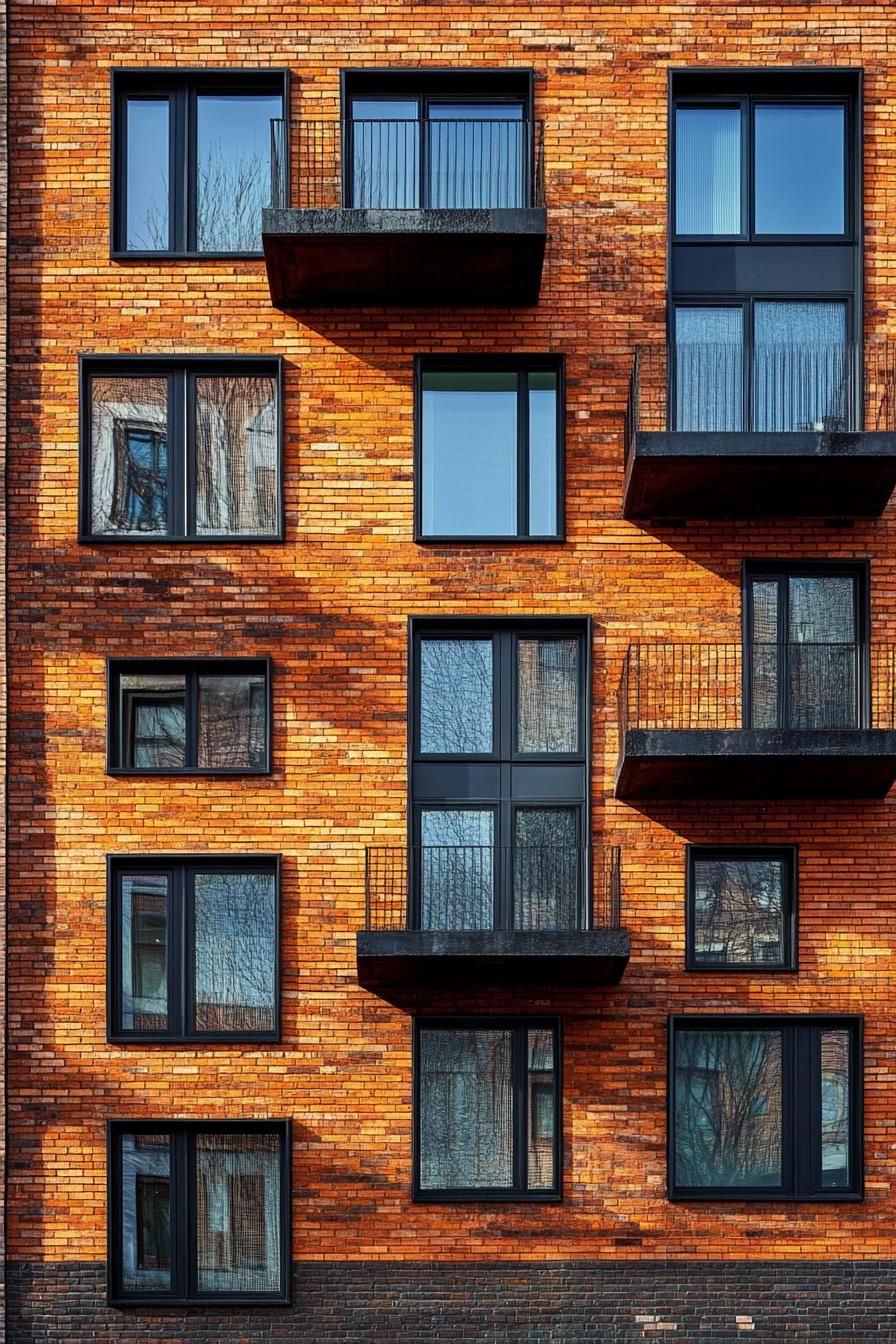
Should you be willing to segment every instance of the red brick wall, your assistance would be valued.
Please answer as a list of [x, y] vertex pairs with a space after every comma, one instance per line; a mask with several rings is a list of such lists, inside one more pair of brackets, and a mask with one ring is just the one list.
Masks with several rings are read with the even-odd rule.
[[[893, 1257], [896, 1046], [891, 803], [655, 805], [648, 816], [611, 798], [617, 746], [614, 695], [622, 653], [631, 639], [739, 638], [740, 564], [745, 556], [871, 557], [874, 637], [896, 638], [893, 514], [859, 525], [701, 523], [650, 531], [621, 520], [622, 422], [631, 347], [664, 331], [666, 80], [669, 65], [849, 65], [865, 67], [866, 325], [870, 334], [896, 329], [889, 310], [896, 274], [896, 101], [888, 6], [593, 5], [359, 5], [313, 0], [294, 12], [275, 4], [12, 3], [11, 407], [10, 412], [11, 770], [9, 1255], [18, 1260], [99, 1260], [105, 1256], [105, 1120], [107, 1116], [294, 1117], [293, 1251], [299, 1259], [562, 1259], [616, 1257]], [[363, 845], [403, 842], [405, 810], [405, 622], [408, 614], [593, 614], [595, 840], [622, 843], [624, 912], [634, 941], [631, 965], [619, 988], [525, 1000], [489, 995], [483, 1008], [565, 1012], [564, 1202], [557, 1206], [414, 1206], [410, 1205], [410, 1018], [357, 989], [353, 937], [363, 917]], [[340, 65], [534, 66], [537, 116], [545, 121], [550, 240], [541, 302], [535, 310], [283, 314], [270, 307], [263, 263], [109, 261], [109, 69], [116, 66], [289, 66], [294, 73], [292, 117], [336, 114]], [[86, 352], [281, 354], [285, 358], [287, 539], [283, 547], [78, 546], [77, 541], [77, 354]], [[672, 1206], [665, 1199], [665, 1014], [714, 1010], [865, 1012], [867, 1199], [856, 1205]], [[284, 853], [284, 1039], [280, 1047], [112, 1047], [105, 1043], [105, 853], [212, 850]], [[430, 351], [564, 352], [568, 360], [566, 545], [421, 549], [412, 542], [412, 355]], [[267, 779], [111, 779], [104, 773], [104, 658], [144, 653], [273, 655], [275, 773]], [[685, 842], [794, 842], [800, 844], [800, 975], [702, 976], [683, 972]]]

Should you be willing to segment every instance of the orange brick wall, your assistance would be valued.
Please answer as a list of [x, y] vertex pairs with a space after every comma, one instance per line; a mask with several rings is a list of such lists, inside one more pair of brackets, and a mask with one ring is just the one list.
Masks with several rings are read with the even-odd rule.
[[[896, 278], [896, 64], [888, 5], [630, 5], [333, 3], [208, 5], [88, 0], [42, 5], [12, 0], [11, 379], [10, 437], [11, 767], [9, 1256], [18, 1260], [103, 1260], [105, 1253], [105, 1117], [294, 1117], [293, 1255], [301, 1259], [893, 1258], [896, 1061], [891, 803], [656, 804], [646, 814], [611, 798], [617, 747], [614, 696], [621, 658], [630, 639], [738, 638], [743, 557], [871, 557], [874, 638], [896, 639], [895, 513], [859, 525], [703, 523], [649, 530], [621, 520], [622, 420], [633, 344], [663, 335], [666, 231], [666, 83], [668, 66], [848, 65], [865, 67], [866, 331], [896, 331], [890, 310]], [[624, 917], [634, 939], [631, 964], [620, 987], [527, 999], [491, 995], [480, 1007], [565, 1014], [563, 1203], [557, 1206], [411, 1205], [410, 1018], [357, 988], [353, 937], [364, 916], [364, 844], [403, 843], [405, 812], [405, 622], [409, 614], [591, 614], [594, 618], [594, 841], [622, 844]], [[535, 310], [282, 313], [271, 308], [262, 262], [110, 262], [109, 256], [109, 68], [139, 65], [292, 68], [292, 117], [336, 115], [341, 65], [534, 66], [537, 116], [545, 121], [549, 236], [543, 298]], [[77, 356], [82, 352], [279, 354], [285, 358], [287, 544], [278, 547], [77, 545]], [[857, 1205], [669, 1205], [665, 1192], [665, 1022], [668, 1011], [865, 1012], [867, 1196]], [[112, 1047], [105, 1042], [105, 853], [281, 851], [284, 857], [284, 1040], [278, 1047]], [[563, 352], [567, 357], [567, 543], [553, 546], [420, 548], [412, 542], [412, 357], [416, 352]], [[106, 656], [148, 652], [273, 656], [275, 773], [264, 779], [111, 779], [104, 773]], [[684, 974], [684, 846], [686, 842], [795, 842], [801, 847], [799, 976]]]

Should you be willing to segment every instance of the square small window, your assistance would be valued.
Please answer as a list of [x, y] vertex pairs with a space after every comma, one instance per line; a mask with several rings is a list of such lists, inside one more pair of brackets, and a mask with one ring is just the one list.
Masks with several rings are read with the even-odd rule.
[[861, 1020], [857, 1018], [745, 1017], [672, 1017], [670, 1018], [669, 1147], [669, 1188], [672, 1199], [854, 1199], [862, 1197]]
[[114, 186], [113, 254], [118, 256], [201, 255], [261, 255], [261, 211], [271, 200], [271, 164], [272, 126], [283, 124], [286, 80], [285, 72], [139, 72], [115, 71], [113, 136]]
[[270, 664], [268, 660], [242, 659], [203, 659], [199, 660], [154, 659], [148, 660], [114, 660], [109, 664], [108, 768], [111, 773], [169, 773], [228, 774], [261, 773], [270, 770]]
[[560, 360], [451, 360], [431, 358], [417, 361], [417, 533], [420, 540], [561, 539], [562, 533], [563, 376]]
[[279, 862], [276, 858], [182, 859], [152, 857], [109, 860], [109, 1035], [111, 1040], [277, 1040], [279, 1036]]
[[184, 361], [112, 357], [81, 361], [81, 535], [84, 540], [159, 542], [168, 540], [237, 541], [278, 540], [282, 532], [281, 469], [280, 361], [194, 358]]
[[122, 1121], [109, 1124], [108, 1155], [110, 1174], [109, 1245], [109, 1299], [113, 1304], [216, 1303], [284, 1303], [289, 1301], [289, 1122], [208, 1122]]
[[560, 1198], [559, 1031], [557, 1021], [482, 1019], [419, 1020], [415, 1026], [415, 1198], [424, 1201], [453, 1200], [543, 1200]]
[[796, 850], [791, 847], [687, 847], [687, 965], [689, 970], [795, 970], [795, 934]]

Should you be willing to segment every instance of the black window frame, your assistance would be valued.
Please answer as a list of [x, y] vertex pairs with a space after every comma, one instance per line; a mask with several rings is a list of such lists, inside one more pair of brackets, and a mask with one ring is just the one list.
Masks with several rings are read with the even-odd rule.
[[[413, 1085], [412, 1202], [419, 1203], [562, 1203], [563, 1166], [562, 1119], [563, 1082], [563, 1019], [558, 1016], [503, 1015], [499, 1016], [414, 1016], [413, 1023], [412, 1068]], [[470, 1188], [422, 1189], [420, 1182], [422, 1096], [421, 1035], [422, 1030], [512, 1031], [513, 1151], [514, 1184], [512, 1188]], [[553, 1161], [554, 1183], [550, 1190], [530, 1190], [525, 1188], [527, 1146], [531, 1131], [527, 1090], [528, 1072], [527, 1035], [529, 1030], [551, 1030], [553, 1037], [554, 1063]]]
[[[829, 730], [851, 732], [870, 729], [872, 704], [871, 661], [870, 562], [866, 559], [836, 561], [784, 560], [770, 558], [766, 560], [743, 560], [742, 565], [742, 697], [744, 728], [752, 728], [752, 585], [754, 580], [764, 578], [777, 579], [785, 594], [785, 605], [783, 614], [779, 606], [779, 631], [786, 627], [786, 580], [793, 577], [847, 576], [855, 581], [856, 671], [857, 714], [855, 727]], [[779, 695], [778, 716], [780, 729], [790, 731], [786, 722], [787, 662], [779, 670]], [[778, 646], [786, 649], [790, 641], [779, 638]]]
[[[668, 1015], [667, 1080], [667, 1198], [672, 1202], [716, 1202], [747, 1201], [826, 1203], [860, 1202], [864, 1196], [863, 1113], [863, 1084], [864, 1016], [857, 1014], [673, 1014]], [[715, 1032], [724, 1031], [782, 1031], [782, 1188], [738, 1186], [724, 1187], [686, 1187], [675, 1184], [675, 1042], [681, 1032]], [[820, 1036], [822, 1031], [848, 1031], [850, 1035], [850, 1112], [848, 1146], [854, 1179], [849, 1189], [824, 1190], [815, 1187], [812, 1171], [821, 1169], [821, 1085]], [[813, 1046], [820, 1045], [817, 1060]]]
[[[687, 844], [685, 853], [686, 891], [685, 895], [686, 971], [698, 973], [765, 974], [791, 973], [798, 970], [798, 847], [794, 845], [717, 845]], [[775, 962], [758, 961], [746, 962], [707, 962], [699, 959], [696, 950], [696, 864], [701, 861], [722, 862], [727, 859], [735, 862], [779, 860], [782, 864], [783, 879], [782, 940], [782, 958]]]
[[[290, 113], [290, 70], [285, 67], [249, 69], [128, 67], [110, 71], [111, 131], [110, 252], [112, 260], [142, 262], [240, 260], [257, 261], [263, 258], [263, 251], [198, 251], [195, 247], [196, 222], [195, 209], [196, 98], [201, 94], [230, 95], [277, 94], [282, 98], [282, 120], [288, 126]], [[127, 166], [126, 99], [143, 96], [169, 99], [169, 242], [174, 245], [159, 251], [126, 248], [126, 194]], [[284, 152], [288, 154], [288, 135], [284, 139]]]
[[[282, 855], [273, 853], [197, 854], [158, 853], [106, 855], [107, 961], [107, 1042], [117, 1044], [168, 1043], [213, 1044], [228, 1043], [279, 1043], [282, 1035]], [[195, 934], [191, 918], [192, 904], [190, 877], [196, 872], [266, 873], [274, 878], [274, 959], [271, 971], [274, 1011], [274, 1028], [262, 1031], [199, 1032], [189, 1027], [195, 1013], [195, 990], [193, 984], [193, 954]], [[167, 907], [167, 963], [168, 1029], [147, 1031], [127, 1030], [122, 1026], [121, 1011], [124, 978], [122, 936], [122, 877], [135, 873], [163, 873], [170, 878]]]
[[[201, 1304], [208, 1306], [266, 1306], [289, 1305], [291, 1298], [291, 1171], [292, 1123], [289, 1118], [277, 1120], [243, 1120], [115, 1119], [106, 1121], [107, 1187], [107, 1303], [116, 1307], [142, 1306], [160, 1308]], [[280, 1256], [281, 1286], [276, 1293], [203, 1294], [195, 1288], [197, 1268], [196, 1202], [194, 1180], [195, 1160], [190, 1139], [201, 1133], [275, 1134], [280, 1140]], [[123, 1235], [121, 1153], [122, 1135], [171, 1133], [171, 1262], [172, 1292], [126, 1293], [122, 1287]]]
[[[593, 918], [593, 876], [591, 859], [592, 673], [592, 623], [590, 617], [447, 617], [413, 616], [408, 619], [408, 791], [407, 842], [409, 858], [408, 907], [409, 928], [422, 927], [422, 884], [412, 857], [421, 850], [420, 820], [423, 810], [491, 810], [495, 817], [493, 847], [498, 854], [514, 851], [515, 816], [519, 809], [575, 808], [580, 851], [578, 904], [581, 929], [590, 929]], [[492, 701], [493, 751], [489, 753], [424, 753], [419, 746], [419, 733], [422, 683], [420, 646], [424, 639], [487, 639], [492, 639], [493, 696]], [[575, 639], [579, 641], [577, 751], [573, 753], [519, 752], [517, 740], [517, 651], [520, 638]], [[494, 931], [512, 929], [513, 861], [493, 874], [495, 912]], [[493, 767], [499, 774], [499, 792], [486, 793], [478, 781], [477, 766]], [[513, 778], [521, 778], [525, 767], [533, 767], [539, 790], [512, 789]], [[568, 772], [575, 772], [582, 779], [575, 795], [566, 787]], [[465, 795], [458, 794], [458, 765], [464, 776]], [[549, 785], [546, 768], [557, 771], [555, 783]]]
[[[268, 657], [218, 657], [108, 658], [106, 663], [107, 733], [106, 774], [113, 776], [177, 776], [192, 775], [229, 777], [249, 775], [269, 775], [272, 771], [272, 658]], [[265, 732], [265, 758], [262, 766], [226, 767], [207, 767], [196, 764], [198, 741], [198, 682], [203, 675], [228, 676], [264, 676]], [[125, 726], [121, 719], [120, 678], [124, 675], [183, 675], [185, 679], [186, 722], [185, 729], [185, 765], [180, 767], [125, 765]]]
[[[566, 542], [565, 475], [566, 400], [565, 356], [560, 355], [488, 355], [478, 353], [470, 356], [454, 355], [416, 355], [414, 359], [414, 432], [413, 455], [414, 495], [414, 541], [418, 544], [484, 545], [531, 544], [551, 545]], [[517, 374], [517, 468], [516, 531], [508, 534], [478, 534], [426, 533], [423, 528], [423, 380], [426, 372], [508, 372]], [[528, 529], [530, 509], [529, 486], [529, 423], [527, 377], [529, 372], [548, 371], [556, 374], [556, 453], [555, 476], [556, 504], [556, 531], [548, 535], [533, 534]]]
[[[79, 544], [161, 546], [171, 545], [210, 546], [237, 546], [279, 544], [285, 540], [283, 358], [279, 356], [82, 354], [79, 358], [79, 519], [78, 540]], [[277, 480], [276, 494], [278, 526], [271, 534], [198, 533], [191, 529], [191, 518], [195, 510], [195, 434], [193, 388], [198, 377], [272, 377], [276, 386]], [[168, 532], [132, 534], [95, 533], [91, 530], [92, 508], [92, 379], [130, 377], [167, 379], [168, 383]]]

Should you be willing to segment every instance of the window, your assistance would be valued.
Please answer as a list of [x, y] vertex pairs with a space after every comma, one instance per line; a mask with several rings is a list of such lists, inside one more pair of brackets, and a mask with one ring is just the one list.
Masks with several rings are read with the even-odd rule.
[[555, 1020], [450, 1019], [417, 1021], [415, 1025], [415, 1095], [416, 1099], [415, 1196], [418, 1200], [543, 1200], [560, 1198], [559, 1027]]
[[783, 565], [770, 562], [747, 565], [745, 575], [747, 725], [754, 728], [784, 728], [808, 731], [867, 727], [869, 699], [867, 584], [867, 567], [861, 564]]
[[671, 1017], [670, 1024], [669, 1151], [671, 1197], [697, 1199], [845, 1199], [861, 1197], [863, 1177], [861, 1143], [861, 1018], [755, 1017], [715, 1017]]
[[417, 360], [417, 431], [416, 462], [418, 539], [559, 539], [563, 532], [562, 505], [563, 391], [562, 364], [555, 359], [475, 360], [450, 358]]
[[357, 208], [451, 208], [519, 208], [531, 204], [534, 151], [532, 112], [532, 80], [530, 72], [416, 70], [350, 71], [344, 73], [345, 157], [346, 205]]
[[110, 1123], [108, 1131], [109, 1191], [109, 1299], [114, 1304], [285, 1302], [289, 1301], [289, 1122], [211, 1122], [121, 1121]]
[[795, 969], [795, 910], [796, 852], [794, 848], [689, 846], [687, 852], [687, 969], [768, 970]]
[[128, 256], [261, 254], [261, 210], [270, 200], [272, 123], [284, 117], [286, 78], [285, 72], [118, 71], [113, 75], [114, 103], [113, 142], [114, 173], [113, 254]]
[[585, 622], [478, 623], [480, 622], [414, 622], [412, 627], [414, 710], [411, 785], [412, 804], [411, 927], [438, 930], [486, 930], [490, 929], [569, 930], [588, 927], [590, 916], [590, 875], [587, 869], [587, 742], [588, 628]]
[[221, 858], [150, 856], [110, 859], [108, 877], [109, 933], [109, 1035], [111, 1040], [278, 1040], [280, 1029], [279, 990], [279, 860], [275, 857]]
[[109, 665], [108, 770], [115, 773], [258, 773], [270, 770], [270, 663], [266, 659], [207, 659], [187, 661], [177, 659], [113, 660]]
[[82, 416], [81, 539], [142, 541], [191, 540], [251, 541], [276, 540], [282, 535], [280, 365], [278, 360], [207, 359], [195, 357], [182, 361], [113, 357], [82, 361], [81, 384]]

